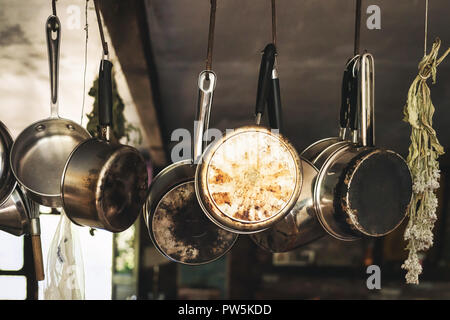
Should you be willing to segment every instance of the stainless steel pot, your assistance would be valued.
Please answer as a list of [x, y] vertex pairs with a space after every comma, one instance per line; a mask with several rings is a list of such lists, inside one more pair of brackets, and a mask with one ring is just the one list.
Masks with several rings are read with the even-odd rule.
[[102, 60], [100, 65], [99, 78], [99, 88], [98, 92], [100, 132], [101, 139], [94, 138], [86, 140], [75, 148], [68, 158], [62, 174], [60, 185], [64, 209], [67, 216], [75, 224], [107, 230], [113, 232], [120, 232], [125, 230], [133, 224], [141, 212], [146, 197], [148, 178], [146, 163], [139, 151], [132, 147], [111, 142], [109, 136], [112, 123], [112, 86], [111, 75], [112, 63], [107, 60]]
[[[350, 106], [352, 93], [348, 85], [352, 82], [349, 76], [352, 69], [351, 65], [347, 64], [343, 79], [339, 137], [328, 138], [318, 141], [307, 148], [302, 152], [301, 157], [303, 172], [303, 184], [302, 191], [294, 207], [285, 218], [268, 229], [250, 236], [253, 241], [265, 250], [272, 252], [285, 252], [290, 251], [314, 241], [325, 235], [326, 233], [317, 218], [313, 202], [314, 187], [316, 178], [321, 165], [327, 154], [340, 145], [347, 143], [345, 139], [350, 117], [354, 121], [355, 107], [350, 112]], [[274, 112], [270, 113], [274, 115], [281, 115], [281, 104], [278, 99], [278, 103], [273, 103]], [[280, 127], [281, 119], [270, 122]], [[277, 75], [277, 72], [273, 72], [272, 75]], [[272, 105], [269, 103], [269, 111]]]
[[85, 129], [71, 120], [60, 118], [58, 114], [58, 78], [59, 50], [61, 34], [61, 25], [59, 19], [52, 15], [46, 21], [46, 33], [49, 58], [51, 93], [51, 117], [34, 123], [21, 132], [13, 144], [10, 155], [10, 163], [12, 171], [16, 179], [25, 189], [27, 197], [40, 204], [51, 207], [62, 207], [60, 184], [63, 170], [69, 155], [79, 143], [91, 137]]
[[237, 239], [237, 235], [222, 229], [207, 219], [199, 205], [195, 193], [194, 181], [197, 164], [202, 155], [203, 138], [208, 126], [211, 105], [217, 77], [213, 71], [204, 71], [200, 73], [198, 82], [199, 92], [196, 127], [194, 131], [193, 152], [193, 160], [187, 160], [174, 163], [163, 170], [155, 177], [149, 189], [147, 200], [144, 206], [144, 215], [151, 239], [160, 253], [172, 261], [188, 265], [198, 265], [211, 262], [221, 257], [231, 249]]
[[359, 117], [360, 125], [359, 140], [357, 144], [346, 144], [333, 151], [324, 162], [317, 177], [314, 190], [314, 204], [319, 220], [329, 234], [341, 240], [354, 240], [365, 236], [378, 237], [389, 233], [399, 226], [405, 217], [412, 194], [412, 181], [409, 169], [404, 159], [395, 152], [374, 147], [374, 61], [372, 55], [367, 53], [361, 56], [360, 81], [360, 104]]
[[[200, 205], [210, 220], [220, 227], [229, 231], [242, 234], [260, 232], [270, 227], [285, 217], [295, 205], [301, 190], [303, 179], [301, 161], [295, 149], [286, 137], [263, 126], [256, 125], [240, 127], [231, 132], [227, 131], [222, 138], [216, 140], [208, 147], [203, 155], [201, 163], [197, 167], [195, 181], [196, 192]], [[260, 72], [256, 108], [257, 119], [260, 118], [267, 102], [275, 56], [275, 48], [273, 44], [269, 44], [264, 51]]]

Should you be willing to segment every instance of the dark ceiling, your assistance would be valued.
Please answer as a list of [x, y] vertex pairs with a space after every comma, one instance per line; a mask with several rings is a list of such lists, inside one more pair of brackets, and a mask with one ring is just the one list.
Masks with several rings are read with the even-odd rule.
[[[282, 96], [285, 133], [299, 150], [319, 139], [336, 135], [342, 73], [344, 65], [353, 52], [354, 18], [354, 0], [307, 0], [299, 1], [277, 0], [279, 68]], [[361, 49], [366, 49], [374, 55], [376, 72], [376, 136], [378, 145], [395, 150], [406, 157], [409, 141], [410, 126], [402, 121], [402, 112], [408, 89], [417, 72], [417, 65], [423, 54], [424, 20], [425, 1], [411, 0], [384, 1], [371, 0], [363, 2]], [[166, 137], [176, 128], [192, 129], [197, 100], [197, 76], [204, 67], [209, 19], [209, 0], [179, 0], [175, 1], [147, 0], [148, 21], [160, 94], [160, 106], [163, 130]], [[252, 123], [260, 57], [260, 52], [271, 39], [270, 0], [218, 0], [213, 66], [218, 78], [211, 118], [211, 126], [222, 130]], [[444, 147], [450, 146], [450, 129], [447, 121], [450, 117], [450, 57], [438, 69], [438, 83], [431, 88], [436, 111], [434, 119], [439, 138]], [[450, 45], [450, 30], [448, 23], [450, 8], [447, 0], [430, 0], [429, 23], [429, 46], [436, 35], [442, 39], [441, 55]], [[368, 16], [365, 12], [367, 5], [376, 4], [381, 8], [381, 30], [368, 30], [365, 23]]]

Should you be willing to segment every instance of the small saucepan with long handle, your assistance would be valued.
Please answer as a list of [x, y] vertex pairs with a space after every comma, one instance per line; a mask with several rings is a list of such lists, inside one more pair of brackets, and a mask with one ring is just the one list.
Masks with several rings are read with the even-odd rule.
[[[260, 125], [256, 125], [240, 127], [232, 131], [227, 131], [220, 139], [216, 139], [206, 150], [196, 170], [195, 186], [197, 197], [202, 208], [208, 218], [222, 228], [237, 233], [246, 234], [260, 232], [270, 227], [285, 217], [294, 206], [299, 196], [303, 181], [301, 161], [295, 149], [287, 138], [269, 128]], [[276, 51], [275, 46], [271, 43], [264, 48], [263, 58], [261, 63], [256, 106], [256, 114], [259, 119], [265, 107], [271, 83], [271, 77]]]
[[112, 121], [112, 83], [111, 76], [112, 62], [103, 58], [100, 64], [98, 96], [99, 109], [100, 137], [89, 139], [78, 145], [69, 156], [64, 168], [60, 184], [64, 210], [68, 218], [76, 224], [116, 232], [124, 231], [133, 224], [141, 212], [146, 197], [148, 177], [145, 160], [138, 150], [130, 146], [112, 142], [110, 138]]
[[51, 207], [62, 207], [60, 183], [63, 170], [66, 162], [70, 154], [78, 144], [91, 137], [87, 130], [73, 121], [58, 117], [58, 79], [59, 51], [61, 35], [61, 25], [57, 16], [51, 15], [46, 22], [46, 33], [49, 58], [51, 93], [51, 114], [50, 118], [33, 123], [20, 133], [14, 142], [10, 154], [10, 163], [13, 174], [19, 183], [25, 190], [27, 197], [40, 204]]
[[[349, 85], [351, 82], [349, 75], [349, 64], [344, 71], [341, 109], [340, 114], [340, 132], [339, 137], [328, 138], [319, 141], [310, 146], [302, 153], [301, 157], [303, 172], [303, 184], [302, 191], [294, 207], [285, 218], [268, 229], [250, 236], [252, 240], [262, 248], [271, 252], [285, 252], [290, 251], [307, 244], [320, 238], [326, 234], [318, 220], [315, 211], [313, 199], [315, 181], [319, 171], [315, 164], [320, 164], [321, 159], [324, 155], [333, 145], [338, 144], [345, 143], [345, 133], [349, 124], [349, 118], [354, 119], [355, 108], [350, 109], [350, 99], [351, 93]], [[270, 118], [276, 118], [270, 122], [272, 128], [280, 128], [282, 123], [281, 118], [281, 100], [279, 99], [270, 99], [268, 104]], [[277, 74], [275, 66], [272, 75], [273, 88], [278, 88], [273, 92], [279, 91], [278, 79], [273, 76]], [[280, 96], [275, 93], [275, 97]]]
[[381, 149], [375, 146], [374, 141], [375, 126], [374, 121], [374, 60], [371, 54], [365, 52], [360, 59], [359, 81], [360, 85], [359, 102], [359, 131], [358, 144], [346, 144], [335, 150], [326, 158], [322, 165], [314, 187], [314, 205], [320, 222], [329, 234], [340, 240], [355, 240], [364, 236], [379, 237], [388, 234], [398, 227], [405, 217], [412, 194], [412, 180], [410, 171], [404, 159], [394, 151]]
[[200, 207], [196, 196], [194, 187], [196, 164], [202, 153], [203, 138], [208, 126], [208, 122], [216, 80], [216, 74], [210, 70], [206, 70], [200, 73], [198, 82], [199, 92], [196, 126], [194, 130], [193, 153], [193, 160], [185, 160], [174, 163], [162, 170], [152, 181], [144, 208], [144, 215], [150, 236], [158, 251], [170, 260], [187, 265], [199, 265], [211, 262], [221, 257], [231, 249], [237, 239], [237, 235], [218, 227], [207, 218]]

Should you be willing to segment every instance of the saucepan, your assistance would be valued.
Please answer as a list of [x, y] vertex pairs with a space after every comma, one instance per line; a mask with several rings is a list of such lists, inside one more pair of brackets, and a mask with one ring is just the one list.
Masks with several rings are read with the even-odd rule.
[[208, 128], [208, 122], [213, 95], [216, 83], [216, 74], [211, 70], [206, 70], [200, 73], [198, 81], [199, 95], [193, 142], [193, 159], [173, 163], [160, 172], [152, 182], [144, 208], [144, 215], [150, 236], [158, 251], [170, 260], [187, 265], [198, 265], [211, 262], [219, 258], [231, 249], [237, 239], [237, 235], [222, 229], [207, 219], [199, 205], [196, 197], [194, 183], [197, 162], [201, 157], [203, 149], [204, 134]]
[[51, 114], [50, 118], [33, 123], [20, 133], [12, 146], [10, 157], [11, 169], [16, 179], [25, 190], [27, 197], [40, 204], [51, 207], [62, 207], [60, 184], [63, 170], [69, 155], [79, 143], [91, 137], [85, 129], [71, 120], [60, 118], [58, 114], [58, 79], [59, 51], [61, 35], [61, 25], [57, 16], [51, 14], [46, 23], [46, 33], [49, 59], [51, 92]]
[[[254, 234], [250, 236], [253, 241], [262, 248], [271, 252], [285, 252], [290, 251], [307, 244], [320, 238], [326, 234], [318, 220], [314, 209], [313, 199], [315, 180], [319, 171], [320, 167], [316, 167], [323, 161], [324, 154], [335, 144], [339, 145], [346, 142], [346, 132], [348, 128], [350, 117], [354, 123], [356, 107], [349, 108], [354, 99], [351, 99], [354, 94], [351, 84], [354, 82], [349, 75], [353, 67], [347, 64], [344, 74], [342, 84], [342, 96], [339, 125], [340, 123], [339, 137], [334, 137], [320, 140], [309, 147], [302, 152], [301, 157], [303, 172], [303, 184], [302, 191], [294, 207], [285, 218], [267, 230]], [[271, 113], [277, 120], [270, 121], [279, 129], [281, 125], [281, 103], [280, 99], [275, 99], [269, 104], [269, 110], [274, 109]], [[272, 75], [274, 86], [279, 81], [274, 79], [278, 73], [275, 67]]]
[[68, 218], [76, 224], [116, 232], [124, 231], [132, 225], [140, 214], [146, 197], [148, 176], [145, 161], [141, 154], [134, 147], [111, 142], [110, 137], [112, 121], [112, 86], [111, 75], [112, 63], [104, 58], [100, 63], [98, 96], [99, 108], [100, 138], [94, 138], [86, 140], [77, 146], [69, 156], [62, 173], [60, 184], [64, 210]]
[[355, 240], [364, 236], [379, 237], [388, 234], [397, 228], [405, 218], [412, 194], [412, 180], [410, 171], [404, 159], [394, 151], [382, 149], [375, 146], [374, 90], [374, 60], [372, 54], [366, 53], [361, 56], [360, 61], [359, 81], [360, 85], [358, 118], [359, 124], [359, 131], [358, 144], [345, 144], [332, 152], [323, 163], [316, 181], [314, 191], [314, 205], [320, 222], [329, 234], [340, 240]]
[[303, 179], [301, 161], [295, 149], [285, 136], [259, 125], [259, 119], [265, 107], [271, 83], [271, 78], [276, 50], [274, 44], [268, 44], [264, 50], [259, 76], [256, 107], [257, 125], [241, 127], [232, 131], [227, 131], [220, 139], [216, 139], [205, 151], [196, 169], [195, 188], [199, 203], [208, 218], [222, 228], [229, 231], [242, 234], [260, 232], [268, 228], [285, 217], [295, 205], [301, 190]]

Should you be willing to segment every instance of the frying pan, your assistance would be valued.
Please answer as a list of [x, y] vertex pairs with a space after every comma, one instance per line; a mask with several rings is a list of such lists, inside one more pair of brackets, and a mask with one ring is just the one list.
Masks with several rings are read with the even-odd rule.
[[145, 161], [139, 151], [130, 146], [113, 143], [109, 139], [112, 122], [112, 86], [111, 75], [112, 63], [104, 58], [100, 63], [98, 99], [99, 107], [100, 139], [94, 138], [86, 140], [77, 146], [70, 155], [64, 168], [61, 181], [61, 191], [64, 209], [67, 216], [75, 224], [107, 230], [113, 232], [120, 232], [127, 229], [134, 223], [141, 211], [146, 196], [148, 176]]
[[379, 237], [389, 233], [399, 226], [405, 217], [412, 194], [412, 178], [408, 167], [404, 159], [393, 151], [375, 147], [374, 126], [374, 61], [371, 53], [362, 55], [360, 65], [359, 124], [359, 136], [357, 144], [346, 144], [331, 152], [322, 165], [314, 187], [314, 205], [320, 222], [328, 233], [338, 239], [348, 241], [358, 239], [364, 236]]
[[[317, 218], [313, 202], [313, 198], [315, 181], [321, 165], [326, 154], [340, 145], [346, 143], [346, 132], [349, 125], [349, 117], [354, 121], [356, 109], [355, 107], [350, 108], [350, 104], [354, 102], [352, 88], [353, 81], [350, 76], [352, 71], [352, 66], [348, 63], [344, 72], [342, 84], [342, 95], [339, 126], [340, 124], [339, 136], [320, 140], [304, 150], [301, 155], [302, 166], [303, 170], [303, 184], [302, 191], [293, 209], [279, 222], [268, 229], [250, 236], [253, 241], [262, 248], [271, 252], [285, 252], [290, 251], [307, 244], [320, 238], [326, 234], [323, 228]], [[269, 103], [269, 114], [276, 119], [271, 121], [271, 128], [281, 128], [281, 103], [280, 99], [272, 99], [272, 103]], [[276, 68], [272, 75], [273, 88], [279, 86], [278, 79], [273, 76], [277, 75]], [[270, 112], [271, 108], [275, 111]]]
[[[296, 150], [284, 136], [267, 128], [257, 125], [240, 127], [232, 131], [228, 131], [207, 148], [196, 171], [196, 191], [199, 202], [203, 210], [210, 219], [219, 226], [232, 232], [245, 234], [259, 232], [268, 228], [285, 217], [295, 204], [299, 196], [303, 180], [301, 162]], [[263, 112], [269, 91], [276, 50], [274, 44], [270, 44], [265, 47], [261, 64], [256, 107], [257, 123]]]
[[58, 74], [59, 52], [61, 33], [61, 25], [57, 16], [51, 14], [46, 23], [46, 31], [50, 72], [51, 96], [51, 114], [50, 118], [33, 123], [19, 134], [12, 147], [10, 157], [11, 169], [18, 182], [25, 188], [26, 194], [30, 199], [45, 206], [54, 207], [62, 207], [60, 184], [63, 170], [68, 157], [75, 147], [83, 141], [92, 137], [85, 129], [71, 120], [60, 118], [58, 114]]
[[0, 120], [0, 205], [7, 201], [15, 189], [17, 182], [12, 172], [11, 167], [9, 161], [10, 152], [13, 142], [13, 140], [8, 130], [4, 124]]
[[196, 127], [194, 131], [193, 152], [193, 159], [176, 162], [162, 170], [154, 179], [149, 189], [147, 200], [144, 206], [144, 215], [150, 236], [155, 246], [161, 254], [173, 261], [188, 265], [199, 265], [211, 262], [219, 258], [231, 249], [237, 239], [237, 235], [220, 228], [207, 219], [199, 205], [195, 192], [194, 182], [197, 163], [201, 156], [204, 133], [207, 129], [213, 94], [216, 83], [216, 76], [213, 71], [207, 70], [200, 73], [198, 82], [199, 92]]

